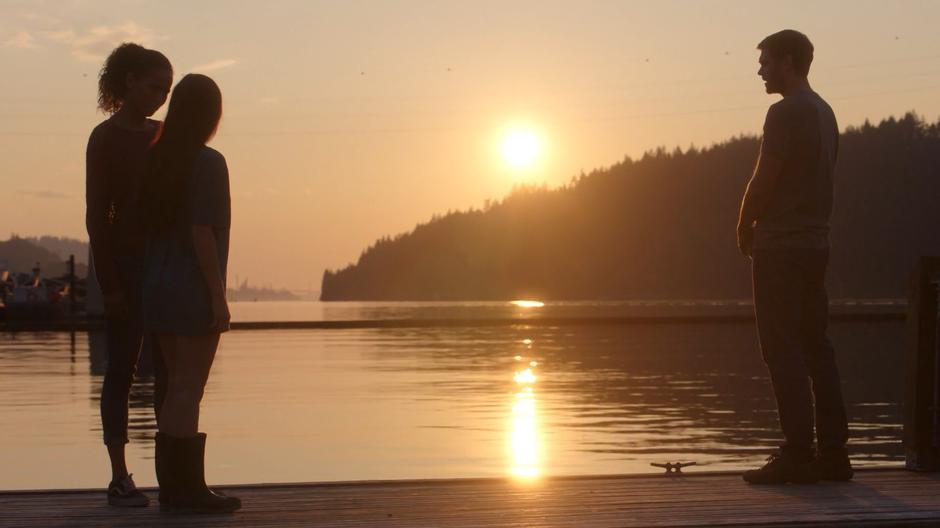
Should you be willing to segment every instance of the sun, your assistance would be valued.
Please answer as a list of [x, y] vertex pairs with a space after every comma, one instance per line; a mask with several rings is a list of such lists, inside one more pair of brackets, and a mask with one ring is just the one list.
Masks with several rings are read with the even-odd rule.
[[502, 144], [502, 153], [505, 160], [511, 167], [522, 169], [532, 166], [539, 156], [540, 150], [540, 145], [539, 140], [536, 134], [530, 130], [521, 129], [510, 131], [505, 137]]

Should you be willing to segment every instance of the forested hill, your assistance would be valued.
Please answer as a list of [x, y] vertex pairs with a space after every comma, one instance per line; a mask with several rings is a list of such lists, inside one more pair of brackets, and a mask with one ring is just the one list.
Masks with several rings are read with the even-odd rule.
[[[522, 189], [483, 209], [451, 213], [417, 226], [412, 232], [377, 241], [362, 253], [358, 262], [342, 270], [323, 273], [322, 300], [438, 300], [563, 299], [729, 299], [750, 297], [749, 262], [736, 252], [735, 227], [739, 202], [759, 149], [758, 137], [738, 137], [709, 148], [668, 152], [662, 149], [587, 174], [558, 189]], [[832, 298], [881, 298], [906, 296], [909, 276], [917, 254], [940, 254], [940, 123], [927, 124], [910, 113], [904, 117], [848, 129], [842, 136], [833, 216], [830, 294]]]
[[87, 243], [73, 239], [45, 236], [37, 238], [23, 238], [16, 235], [11, 235], [10, 240], [0, 241], [0, 271], [6, 270], [11, 272], [24, 273], [31, 273], [33, 268], [38, 264], [43, 277], [57, 277], [65, 274], [68, 268], [67, 263], [68, 254], [75, 254], [77, 263], [76, 274], [83, 278], [87, 273], [87, 267], [84, 263], [87, 259]]

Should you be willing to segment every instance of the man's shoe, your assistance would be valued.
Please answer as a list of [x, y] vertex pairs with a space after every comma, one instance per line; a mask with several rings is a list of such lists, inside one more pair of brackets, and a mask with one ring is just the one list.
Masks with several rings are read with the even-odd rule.
[[821, 451], [817, 456], [815, 463], [817, 473], [822, 480], [833, 481], [847, 481], [851, 480], [854, 474], [847, 451], [843, 450], [831, 450]]
[[784, 452], [777, 452], [769, 456], [766, 464], [759, 469], [746, 471], [742, 476], [745, 481], [752, 484], [784, 484], [788, 483], [803, 484], [817, 483], [820, 479], [812, 458], [803, 459]]
[[125, 507], [145, 507], [150, 503], [149, 498], [137, 489], [131, 474], [118, 481], [113, 481], [109, 484], [107, 494], [108, 504], [112, 506]]

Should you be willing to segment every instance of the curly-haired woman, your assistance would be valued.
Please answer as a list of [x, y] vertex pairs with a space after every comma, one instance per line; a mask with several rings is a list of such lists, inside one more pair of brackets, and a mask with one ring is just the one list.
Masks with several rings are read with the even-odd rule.
[[[88, 141], [86, 157], [86, 224], [89, 235], [95, 272], [102, 291], [105, 309], [108, 362], [101, 393], [102, 430], [111, 463], [112, 479], [108, 487], [108, 503], [115, 506], [146, 506], [150, 500], [136, 488], [126, 465], [125, 446], [128, 442], [128, 398], [140, 353], [143, 336], [140, 302], [145, 237], [139, 213], [139, 191], [146, 168], [148, 151], [160, 128], [160, 123], [150, 118], [165, 102], [172, 83], [173, 70], [169, 61], [162, 53], [131, 43], [125, 43], [113, 50], [101, 70], [98, 87], [98, 108], [111, 116], [93, 130]], [[158, 417], [165, 386], [160, 354], [155, 349], [156, 385], [154, 404]]]

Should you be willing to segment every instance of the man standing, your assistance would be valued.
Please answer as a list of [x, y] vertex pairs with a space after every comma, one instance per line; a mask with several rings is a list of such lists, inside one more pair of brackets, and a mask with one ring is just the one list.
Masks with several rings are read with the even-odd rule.
[[[824, 283], [829, 254], [829, 222], [833, 197], [833, 176], [840, 135], [832, 109], [810, 86], [807, 77], [815, 49], [804, 33], [785, 29], [760, 41], [760, 74], [767, 92], [780, 94], [784, 98], [771, 106], [767, 114], [759, 158], [742, 200], [737, 236], [739, 250], [752, 259], [753, 294], [762, 356], [769, 370], [777, 402], [779, 420], [785, 440], [779, 451], [771, 456], [762, 468], [745, 472], [743, 480], [755, 484], [812, 483], [821, 480], [850, 480], [853, 474], [846, 448], [848, 425], [833, 347], [827, 336], [828, 299]], [[816, 445], [814, 450], [814, 420]]]

